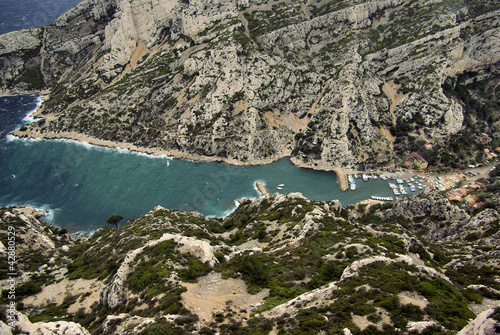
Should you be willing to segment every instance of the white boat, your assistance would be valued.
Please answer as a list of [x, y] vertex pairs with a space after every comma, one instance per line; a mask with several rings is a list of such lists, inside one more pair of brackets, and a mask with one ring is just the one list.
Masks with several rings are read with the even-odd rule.
[[282, 190], [284, 188], [279, 186], [277, 188], [278, 190]]
[[350, 186], [350, 190], [352, 191], [356, 190], [356, 184], [354, 183], [352, 183], [348, 186]]
[[350, 174], [347, 176], [348, 180], [349, 183], [353, 183], [354, 181], [353, 176]]
[[279, 184], [278, 187], [284, 187], [286, 185], [282, 184]]
[[400, 184], [399, 186], [399, 190], [402, 195], [406, 195], [407, 193], [407, 191], [405, 189], [403, 184]]
[[366, 181], [364, 182], [368, 181], [369, 178], [368, 175], [364, 174], [362, 176], [363, 181]]

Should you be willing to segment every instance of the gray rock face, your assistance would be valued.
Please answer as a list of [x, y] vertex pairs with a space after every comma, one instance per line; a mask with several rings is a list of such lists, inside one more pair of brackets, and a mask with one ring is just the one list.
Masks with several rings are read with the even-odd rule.
[[495, 334], [498, 329], [498, 322], [491, 317], [497, 309], [491, 309], [486, 311], [485, 311], [478, 315], [476, 319], [474, 320], [466, 327], [459, 332], [458, 335], [484, 335]]
[[412, 136], [428, 143], [450, 138], [464, 128], [464, 107], [443, 92], [443, 83], [464, 73], [486, 71], [488, 76], [496, 76], [498, 71], [493, 65], [500, 61], [500, 18], [498, 4], [479, 11], [474, 3], [447, 7], [438, 4], [430, 9], [424, 1], [415, 1], [406, 6], [403, 0], [374, 0], [356, 4], [320, 2], [315, 4], [275, 3], [268, 1], [227, 1], [87, 0], [47, 27], [0, 35], [0, 86], [7, 91], [26, 91], [48, 87], [53, 89], [42, 109], [48, 121], [41, 126], [33, 125], [27, 136], [44, 136], [80, 133], [99, 139], [131, 143], [141, 148], [149, 148], [180, 156], [188, 154], [201, 158], [221, 159], [238, 163], [261, 163], [292, 154], [306, 166], [330, 168], [366, 164], [390, 164], [405, 158], [394, 151], [394, 138], [389, 129], [403, 124], [419, 126]]
[[425, 191], [423, 196], [403, 198], [399, 199], [389, 213], [393, 216], [402, 216], [413, 221], [415, 221], [420, 218], [432, 217], [442, 221], [453, 222], [461, 221], [462, 222], [470, 220], [470, 216], [466, 212], [455, 205], [451, 204], [448, 199], [436, 192], [427, 190]]
[[447, 198], [434, 191], [426, 191], [420, 196], [410, 197], [401, 199], [397, 201], [392, 209], [384, 213], [383, 218], [386, 219], [392, 217], [403, 217], [409, 220], [412, 229], [421, 232], [425, 235], [426, 240], [437, 243], [450, 242], [461, 244], [473, 243], [479, 246], [487, 246], [493, 248], [489, 255], [494, 256], [498, 254], [496, 250], [500, 242], [500, 235], [498, 231], [497, 225], [500, 218], [498, 211], [492, 208], [486, 209], [477, 214], [471, 216], [467, 212], [456, 205], [452, 204]]
[[29, 319], [24, 314], [17, 312], [18, 320], [16, 323], [16, 329], [10, 328], [0, 320], [0, 328], [2, 335], [8, 335], [12, 334], [14, 330], [17, 335], [18, 331], [29, 334], [52, 335], [64, 334], [69, 335], [91, 335], [88, 331], [78, 323], [65, 321], [45, 322], [41, 322], [31, 323]]

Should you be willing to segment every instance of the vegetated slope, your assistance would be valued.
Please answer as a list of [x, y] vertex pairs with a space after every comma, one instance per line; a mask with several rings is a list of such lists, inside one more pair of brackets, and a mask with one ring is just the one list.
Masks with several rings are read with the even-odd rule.
[[[500, 300], [498, 250], [500, 213], [494, 208], [468, 213], [433, 191], [382, 205], [373, 205], [365, 215], [352, 208], [343, 208], [337, 201], [325, 202], [307, 200], [299, 194], [275, 195], [269, 198], [243, 204], [226, 219], [208, 219], [196, 213], [168, 210], [160, 207], [116, 229], [102, 228], [86, 241], [80, 241], [55, 258], [56, 269], [45, 269], [46, 283], [39, 279], [40, 268], [26, 272], [26, 284], [42, 288], [31, 293], [37, 296], [20, 299], [18, 305], [31, 321], [46, 325], [55, 320], [63, 320], [74, 328], [77, 321], [93, 334], [203, 333], [240, 334], [273, 333], [286, 334], [347, 333], [358, 334], [407, 334], [412, 331], [439, 334], [456, 334], [481, 312], [486, 310], [484, 328], [495, 329], [500, 311], [492, 309]], [[56, 282], [61, 279], [67, 285], [83, 282], [90, 283], [88, 290], [70, 295]], [[59, 302], [48, 299], [46, 293], [62, 294]], [[94, 294], [96, 286], [100, 295]]]
[[[264, 162], [290, 154], [303, 164], [328, 169], [332, 167], [390, 165], [404, 162], [411, 151], [420, 150], [433, 167], [471, 164], [485, 160], [484, 149], [494, 149], [499, 140], [498, 80], [499, 44], [499, 3], [491, 0], [472, 1], [450, 0], [429, 2], [416, 0], [332, 1], [270, 1], [258, 0], [236, 1], [132, 1], [109, 0], [84, 2], [46, 27], [5, 34], [0, 37], [0, 85], [8, 91], [50, 88], [51, 92], [43, 106], [42, 115], [46, 119], [27, 129], [41, 136], [74, 136], [79, 133], [100, 139], [131, 143], [138, 147], [244, 163]], [[485, 141], [481, 133], [489, 134]]]

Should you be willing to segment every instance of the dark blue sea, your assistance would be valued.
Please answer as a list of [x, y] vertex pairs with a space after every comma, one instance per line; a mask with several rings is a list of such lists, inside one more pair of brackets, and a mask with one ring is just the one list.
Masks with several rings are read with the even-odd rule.
[[0, 34], [16, 30], [39, 27], [48, 24], [80, 2], [82, 0], [46, 0], [42, 1], [36, 0], [0, 0]]

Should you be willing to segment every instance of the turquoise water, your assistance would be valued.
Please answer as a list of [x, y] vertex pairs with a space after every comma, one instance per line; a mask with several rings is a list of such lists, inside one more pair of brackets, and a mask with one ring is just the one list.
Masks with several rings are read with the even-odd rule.
[[345, 206], [368, 198], [372, 195], [391, 196], [391, 191], [386, 182], [380, 180], [365, 182], [358, 180], [356, 191], [340, 191], [336, 174], [295, 167], [286, 157], [268, 165], [238, 167], [216, 162], [197, 162], [143, 154], [121, 149], [104, 148], [67, 140], [22, 140], [7, 133], [31, 120], [24, 117], [35, 109], [40, 100], [35, 96], [15, 96], [11, 97], [0, 97], [0, 135], [0, 206], [15, 205], [30, 205], [50, 211], [47, 218], [53, 223], [72, 232], [81, 231], [91, 231], [107, 225], [106, 220], [110, 215], [120, 215], [127, 219], [137, 217], [159, 205], [173, 209], [194, 210], [208, 216], [223, 217], [236, 209], [236, 199], [260, 197], [255, 188], [255, 181], [264, 181], [269, 192], [277, 192], [278, 184], [286, 184], [281, 192], [300, 192], [309, 199], [326, 200], [339, 199]]

